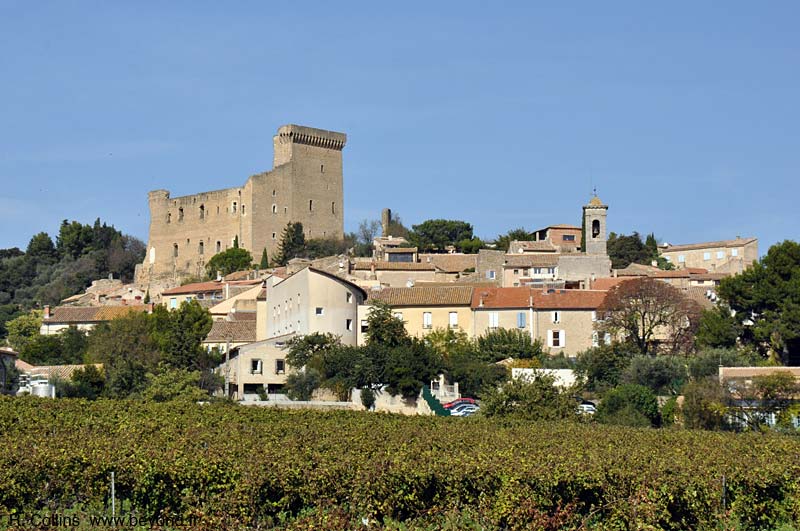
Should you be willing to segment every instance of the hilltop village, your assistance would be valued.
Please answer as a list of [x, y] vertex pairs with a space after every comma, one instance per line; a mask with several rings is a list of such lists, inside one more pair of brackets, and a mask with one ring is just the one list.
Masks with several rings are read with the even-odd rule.
[[[720, 293], [720, 284], [740, 278], [759, 262], [758, 239], [734, 235], [720, 241], [674, 244], [613, 233], [613, 200], [597, 195], [543, 228], [513, 230], [491, 242], [478, 240], [467, 222], [435, 218], [408, 229], [385, 207], [380, 222], [363, 222], [357, 235], [345, 234], [343, 153], [348, 139], [344, 133], [286, 124], [275, 134], [273, 169], [247, 178], [241, 186], [173, 198], [168, 190], [149, 191], [150, 236], [130, 283], [114, 278], [95, 279], [86, 290], [34, 312], [36, 336], [0, 351], [19, 374], [13, 392], [56, 396], [56, 382], [73, 382], [72, 393], [87, 372], [95, 373], [96, 394], [108, 393], [117, 361], [107, 348], [93, 358], [92, 335], [106, 333], [120, 320], [162, 320], [172, 339], [153, 350], [171, 367], [202, 374], [200, 388], [245, 404], [348, 408], [423, 414], [450, 414], [443, 406], [461, 402], [478, 410], [482, 391], [510, 379], [529, 380], [545, 375], [561, 390], [580, 386], [578, 405], [592, 415], [604, 391], [634, 380], [665, 400], [679, 395], [687, 365], [673, 362], [709, 347], [725, 349], [736, 369], [713, 365], [707, 377], [743, 380], [764, 372], [759, 359], [788, 366], [773, 368], [796, 377], [796, 349], [791, 342], [767, 342], [744, 329], [732, 310], [732, 286]], [[26, 352], [50, 336], [90, 338], [77, 364], [36, 364]], [[156, 369], [143, 361], [137, 382], [126, 391], [141, 393]], [[384, 349], [399, 345], [405, 349], [397, 367]], [[632, 358], [646, 376], [624, 376]], [[354, 370], [366, 363], [373, 373]], [[724, 328], [714, 336], [708, 328]], [[339, 368], [331, 359], [341, 356]]]

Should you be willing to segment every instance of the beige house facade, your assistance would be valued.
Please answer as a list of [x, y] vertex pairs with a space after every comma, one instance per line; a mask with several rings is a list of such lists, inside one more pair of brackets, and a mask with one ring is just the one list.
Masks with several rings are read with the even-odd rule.
[[75, 327], [79, 330], [88, 332], [101, 323], [110, 321], [114, 319], [127, 316], [132, 313], [152, 313], [153, 304], [139, 305], [99, 306], [82, 307], [64, 306], [55, 307], [45, 306], [40, 331], [40, 335], [52, 335], [57, 334], [71, 327]]
[[753, 262], [758, 261], [758, 238], [737, 238], [736, 239], [683, 245], [664, 245], [659, 248], [660, 255], [680, 269], [697, 268], [702, 268], [715, 273], [737, 274], [752, 266]]

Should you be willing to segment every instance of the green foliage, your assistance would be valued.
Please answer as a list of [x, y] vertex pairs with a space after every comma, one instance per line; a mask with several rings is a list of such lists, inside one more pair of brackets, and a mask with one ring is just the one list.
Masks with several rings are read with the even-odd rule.
[[602, 392], [610, 388], [615, 387], [620, 383], [622, 374], [626, 367], [630, 364], [633, 354], [627, 345], [619, 343], [594, 347], [578, 354], [575, 367], [576, 373], [586, 381], [586, 388], [591, 391]]
[[412, 230], [408, 237], [411, 244], [419, 248], [420, 251], [431, 251], [435, 250], [442, 251], [449, 245], [457, 247], [462, 242], [469, 242], [473, 240], [473, 230], [472, 225], [463, 221], [438, 219], [432, 219], [417, 225], [412, 225]]
[[700, 379], [708, 377], [717, 377], [719, 372], [718, 370], [719, 366], [731, 367], [755, 365], [757, 361], [753, 355], [747, 352], [734, 349], [704, 349], [688, 359], [688, 373], [691, 378], [696, 379]]
[[406, 343], [410, 341], [409, 337], [402, 320], [394, 316], [391, 307], [387, 304], [381, 301], [375, 301], [369, 309], [367, 318], [368, 328], [365, 334], [367, 345], [383, 345], [389, 347], [395, 347]]
[[[0, 344], [6, 338], [8, 333], [7, 328], [7, 322], [14, 319], [22, 314], [18, 305], [14, 304], [0, 304]], [[2, 295], [1, 291], [0, 295]]]
[[344, 254], [346, 254], [349, 248], [352, 247], [352, 242], [348, 240], [339, 240], [331, 238], [326, 238], [322, 239], [312, 239], [306, 240], [303, 250], [296, 255], [310, 260]]
[[312, 368], [306, 368], [305, 370], [292, 373], [288, 375], [285, 387], [287, 392], [287, 396], [292, 400], [306, 401], [310, 400], [314, 392], [320, 385], [321, 381], [321, 377], [318, 371]]
[[26, 314], [21, 315], [6, 323], [7, 334], [7, 340], [10, 346], [18, 352], [22, 352], [28, 344], [36, 338], [39, 334], [42, 322], [42, 312], [34, 310]]
[[719, 430], [726, 426], [725, 419], [727, 397], [725, 391], [716, 378], [701, 378], [688, 383], [684, 388], [683, 393], [684, 399], [681, 408], [681, 415], [684, 426], [689, 429]]
[[618, 235], [612, 231], [608, 236], [607, 245], [607, 251], [612, 263], [612, 267], [616, 269], [624, 268], [633, 263], [645, 264], [649, 265], [651, 260], [655, 258], [652, 255], [652, 250], [647, 248], [643, 242], [637, 231], [628, 236], [623, 234]]
[[637, 384], [648, 388], [658, 395], [675, 395], [679, 393], [687, 377], [687, 370], [684, 360], [675, 356], [661, 356], [653, 357], [640, 355], [632, 358], [627, 366], [623, 371], [620, 379], [621, 383]]
[[40, 232], [32, 237], [25, 252], [27, 257], [38, 265], [50, 265], [58, 261], [59, 257], [55, 246], [52, 240], [48, 234], [44, 232]]
[[[506, 529], [513, 531], [532, 529], [736, 529], [741, 531], [798, 528], [800, 488], [795, 457], [800, 451], [798, 438], [763, 434], [737, 434], [668, 430], [641, 430], [572, 422], [495, 421], [477, 416], [469, 419], [377, 415], [345, 411], [318, 412], [235, 407], [225, 403], [200, 405], [184, 401], [153, 403], [130, 401], [45, 400], [0, 398], [0, 510], [5, 514], [61, 514], [82, 509], [91, 514], [107, 514], [109, 471], [116, 471], [117, 507], [125, 517], [195, 516], [194, 530], [254, 528], [291, 530], [406, 529]], [[721, 477], [726, 476], [726, 505], [722, 503]]]
[[499, 328], [488, 332], [476, 340], [479, 354], [484, 361], [495, 362], [508, 358], [521, 359], [541, 358], [545, 356], [542, 343], [539, 339], [532, 340], [529, 334], [518, 329]]
[[245, 249], [234, 246], [213, 256], [206, 264], [206, 270], [209, 278], [215, 278], [218, 271], [224, 276], [234, 272], [246, 270], [251, 268], [253, 260], [251, 253]]
[[102, 395], [105, 389], [105, 378], [103, 372], [94, 365], [86, 365], [83, 369], [79, 369], [73, 372], [70, 381], [58, 380], [56, 383], [56, 394], [59, 397], [72, 398], [85, 398], [90, 400], [94, 400]]
[[576, 418], [576, 402], [573, 397], [574, 391], [570, 389], [561, 389], [555, 385], [555, 377], [544, 372], [535, 371], [533, 377], [528, 379], [519, 378], [510, 381], [499, 387], [489, 387], [483, 393], [483, 399], [481, 405], [481, 412], [488, 417], [512, 417], [527, 420], [543, 420], [572, 419]]
[[719, 287], [719, 295], [736, 313], [735, 317], [738, 325], [743, 327], [742, 340], [759, 348], [764, 355], [772, 353], [786, 363], [797, 364], [800, 360], [800, 244], [787, 240], [770, 248], [766, 256], [739, 275], [723, 279]]
[[522, 227], [510, 230], [507, 234], [499, 235], [495, 240], [495, 247], [497, 250], [508, 251], [510, 243], [513, 241], [532, 241], [536, 233], [529, 232]]
[[310, 364], [316, 358], [321, 361], [320, 354], [341, 346], [340, 338], [330, 333], [323, 333], [315, 332], [310, 334], [295, 337], [288, 342], [288, 351], [286, 355], [286, 361], [288, 365], [294, 368], [299, 369]]
[[508, 377], [508, 370], [503, 366], [488, 362], [481, 355], [476, 343], [470, 340], [464, 331], [457, 331], [450, 329], [434, 329], [425, 336], [424, 340], [426, 344], [437, 352], [442, 359], [445, 372], [451, 382], [458, 382], [460, 393], [464, 396], [479, 398], [482, 390], [488, 386], [495, 386]]
[[262, 252], [262, 253], [259, 265], [259, 269], [267, 269], [269, 266], [269, 262], [267, 250], [265, 247]]
[[696, 344], [702, 348], [732, 348], [736, 346], [738, 337], [742, 334], [742, 327], [733, 316], [730, 309], [725, 304], [720, 304], [711, 309], [702, 311], [698, 328], [695, 337]]
[[360, 394], [361, 402], [365, 409], [370, 410], [374, 406], [376, 399], [375, 392], [371, 388], [367, 387], [360, 390]]
[[62, 341], [60, 337], [56, 335], [37, 335], [24, 346], [20, 352], [20, 358], [25, 361], [34, 365], [56, 365], [74, 362], [74, 360], [65, 360]]
[[171, 368], [180, 369], [207, 370], [216, 365], [220, 360], [212, 358], [202, 346], [202, 342], [208, 334], [212, 326], [213, 321], [209, 312], [195, 300], [182, 302], [178, 308], [170, 312], [161, 307], [151, 315], [150, 329], [153, 333], [162, 354], [161, 361]]
[[174, 400], [186, 400], [194, 402], [209, 399], [208, 393], [200, 387], [201, 373], [197, 371], [190, 371], [183, 369], [168, 369], [156, 375], [148, 375], [148, 383], [142, 394], [143, 399], [158, 402], [164, 402]]
[[656, 427], [660, 425], [660, 414], [656, 397], [652, 390], [644, 386], [633, 384], [623, 384], [607, 392], [597, 409], [595, 417], [600, 423], [640, 427], [652, 426]]
[[381, 371], [383, 375], [382, 381], [387, 385], [388, 392], [393, 395], [399, 394], [406, 398], [414, 398], [419, 394], [421, 387], [428, 385], [441, 369], [443, 361], [436, 351], [430, 348], [422, 341], [415, 338], [407, 343], [390, 348], [383, 347], [384, 352], [382, 357], [385, 361]]
[[306, 244], [302, 223], [298, 222], [289, 222], [282, 232], [281, 239], [277, 255], [273, 257], [274, 265], [281, 266], [285, 266], [291, 259], [302, 255]]

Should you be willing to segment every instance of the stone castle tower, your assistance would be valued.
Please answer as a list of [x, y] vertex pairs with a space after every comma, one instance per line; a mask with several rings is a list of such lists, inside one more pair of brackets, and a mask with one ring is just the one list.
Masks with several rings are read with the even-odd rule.
[[148, 247], [144, 262], [137, 270], [137, 282], [145, 284], [158, 279], [177, 279], [191, 275], [202, 276], [205, 272], [205, 264], [212, 256], [233, 246], [237, 238], [239, 246], [250, 251], [257, 262], [265, 247], [271, 259], [276, 254], [283, 230], [289, 222], [302, 222], [306, 238], [343, 238], [343, 178], [342, 151], [346, 142], [346, 134], [296, 125], [283, 125], [274, 137], [273, 170], [249, 177], [243, 186], [173, 198], [166, 189], [149, 192], [150, 224]]

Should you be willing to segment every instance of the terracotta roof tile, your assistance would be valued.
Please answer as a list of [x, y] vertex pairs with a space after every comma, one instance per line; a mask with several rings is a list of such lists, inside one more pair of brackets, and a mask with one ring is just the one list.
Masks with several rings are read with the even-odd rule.
[[204, 342], [209, 343], [221, 343], [229, 340], [234, 343], [255, 342], [257, 329], [256, 320], [227, 321], [225, 320], [213, 321], [212, 327]]
[[[79, 365], [64, 365], [42, 366], [32, 366], [24, 371], [34, 375], [43, 375], [49, 378], [55, 377], [64, 380], [70, 380], [74, 372], [78, 370], [83, 370], [90, 365]], [[102, 370], [104, 364], [94, 364], [95, 367]]]
[[547, 255], [525, 254], [507, 254], [505, 256], [504, 267], [556, 267], [558, 264], [559, 255]]
[[435, 271], [435, 266], [431, 263], [396, 262], [377, 261], [375, 262], [357, 262], [354, 266], [354, 270], [370, 270], [373, 263], [374, 263], [376, 271], [396, 270], [417, 271]]
[[431, 263], [439, 270], [450, 273], [459, 273], [469, 269], [473, 269], [477, 267], [477, 254], [426, 254], [420, 256], [420, 263]]
[[116, 318], [125, 316], [132, 312], [146, 312], [150, 309], [148, 305], [122, 305], [120, 306], [71, 307], [63, 306], [51, 309], [49, 318], [43, 320], [45, 324], [60, 323], [92, 323], [108, 321]]
[[540, 289], [524, 287], [513, 287], [509, 288], [480, 288], [473, 291], [472, 309], [483, 308], [529, 308], [532, 302], [534, 308], [545, 309], [596, 309], [601, 305], [606, 295], [606, 291], [574, 290], [555, 290], [551, 293]]
[[540, 241], [527, 241], [515, 240], [509, 243], [509, 253], [534, 252], [548, 252], [553, 253], [557, 251], [557, 249], [551, 242], [546, 240]]
[[369, 294], [367, 303], [378, 300], [385, 302], [393, 307], [402, 306], [451, 306], [470, 305], [473, 295], [473, 286], [454, 286], [452, 287], [422, 287], [400, 288], [385, 288], [381, 290], [368, 292]]
[[631, 280], [630, 277], [609, 277], [607, 278], [598, 278], [591, 282], [591, 289], [596, 290], [606, 291], [619, 284], [626, 281]]
[[162, 291], [162, 295], [176, 295], [185, 294], [204, 293], [222, 291], [226, 283], [231, 286], [254, 286], [262, 282], [260, 278], [253, 280], [245, 280], [221, 282], [222, 281], [212, 281], [192, 283]]

